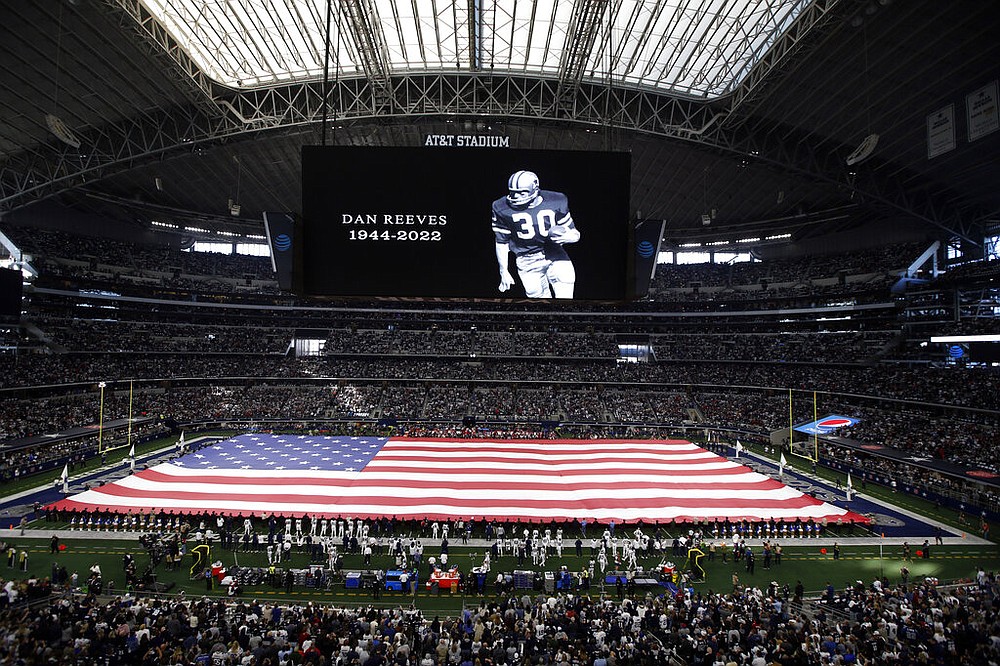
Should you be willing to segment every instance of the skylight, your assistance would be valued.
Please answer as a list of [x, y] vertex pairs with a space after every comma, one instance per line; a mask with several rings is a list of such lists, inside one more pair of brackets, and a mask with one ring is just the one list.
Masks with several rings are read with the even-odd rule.
[[[331, 25], [331, 76], [376, 78], [406, 73], [492, 71], [497, 74], [560, 77], [572, 61], [582, 80], [648, 88], [707, 99], [729, 94], [812, 0], [666, 0], [658, 2], [619, 0], [601, 5], [560, 0], [513, 0], [458, 2], [439, 0], [335, 0]], [[326, 0], [141, 0], [208, 76], [229, 87], [247, 88], [320, 78], [323, 72]], [[572, 46], [589, 45], [574, 62]], [[600, 7], [598, 14], [587, 16], [584, 7]]]

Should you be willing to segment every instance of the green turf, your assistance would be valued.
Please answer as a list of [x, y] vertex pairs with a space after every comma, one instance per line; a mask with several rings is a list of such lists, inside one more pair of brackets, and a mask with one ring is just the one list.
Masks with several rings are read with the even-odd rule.
[[996, 547], [932, 547], [930, 559], [915, 558], [908, 562], [904, 561], [899, 546], [885, 547], [881, 557], [878, 546], [842, 546], [840, 560], [834, 560], [829, 548], [824, 555], [819, 546], [784, 547], [785, 553], [781, 566], [773, 565], [769, 571], [762, 568], [762, 558], [757, 550], [755, 573], [750, 575], [742, 564], [714, 562], [707, 565], [707, 584], [716, 590], [729, 589], [733, 571], [738, 574], [742, 583], [762, 587], [773, 581], [793, 587], [800, 579], [807, 591], [820, 591], [830, 582], [838, 589], [859, 580], [869, 583], [876, 578], [884, 576], [892, 583], [900, 582], [900, 567], [907, 566], [911, 580], [934, 577], [942, 581], [973, 578], [979, 565], [993, 570], [1000, 566], [1000, 554]]
[[[942, 581], [973, 578], [978, 567], [1000, 571], [1000, 549], [997, 545], [932, 547], [932, 558], [903, 562], [900, 546], [886, 547], [880, 555], [878, 546], [849, 545], [852, 538], [844, 536], [841, 559], [834, 561], [831, 553], [822, 553], [820, 546], [794, 539], [781, 540], [785, 551], [782, 564], [765, 571], [759, 547], [755, 574], [749, 574], [741, 563], [702, 560], [708, 576], [704, 582], [695, 584], [696, 590], [729, 591], [732, 587], [732, 573], [738, 573], [741, 584], [762, 587], [773, 581], [794, 587], [799, 580], [809, 592], [818, 593], [830, 582], [839, 590], [859, 579], [867, 583], [880, 575], [899, 583], [901, 566], [909, 568], [911, 582], [931, 575]], [[124, 580], [120, 563], [125, 552], [136, 554], [141, 571], [149, 562], [138, 543], [111, 539], [66, 539], [66, 550], [56, 555], [50, 554], [47, 539], [14, 538], [11, 542], [29, 552], [29, 574], [49, 577], [54, 562], [80, 574], [81, 582], [92, 564], [99, 563], [106, 579], [115, 581], [119, 590]], [[243, 590], [245, 597], [311, 601], [348, 604], [372, 603], [371, 593], [348, 591], [340, 585], [319, 592], [310, 588], [294, 588], [290, 595], [282, 589], [265, 586]], [[385, 604], [413, 603], [431, 612], [454, 613], [466, 603], [478, 603], [479, 597], [467, 598], [444, 591], [436, 598], [421, 585], [416, 598], [386, 591], [379, 602]], [[932, 503], [870, 484], [865, 494], [962, 528], [956, 512], [936, 508]], [[189, 595], [224, 594], [222, 590], [207, 591], [202, 577], [191, 580], [187, 574], [193, 560], [189, 554], [180, 569], [170, 572], [162, 563], [156, 570], [158, 581], [175, 584], [171, 592], [182, 590]], [[267, 566], [264, 553], [233, 553], [214, 545], [211, 558], [227, 565]], [[483, 550], [452, 546], [450, 561], [466, 571], [482, 562]], [[556, 570], [563, 565], [575, 572], [587, 566], [590, 555], [578, 559], [569, 548], [562, 558], [549, 557], [545, 570]], [[374, 558], [370, 568], [363, 565], [361, 555], [347, 555], [343, 569], [395, 569], [395, 562], [388, 557]], [[518, 568], [533, 569], [529, 562], [522, 568], [510, 557], [494, 559], [488, 595], [493, 595], [492, 583], [497, 571], [510, 571]], [[136, 448], [139, 454], [174, 444], [175, 438], [162, 438]], [[309, 565], [308, 555], [296, 553], [281, 567], [304, 568]], [[4, 489], [6, 493], [37, 486], [39, 479], [28, 478]], [[831, 470], [819, 468], [819, 476], [844, 483], [846, 478]], [[56, 526], [37, 522], [31, 532], [39, 536]], [[639, 560], [645, 568], [653, 568], [662, 560], [659, 556]], [[6, 558], [0, 562], [2, 577], [21, 576], [19, 572], [6, 569]], [[109, 454], [109, 462], [121, 461], [127, 451], [120, 449]], [[810, 469], [809, 463], [795, 459], [791, 466]], [[684, 567], [685, 557], [669, 557], [680, 567]], [[590, 593], [602, 592], [598, 579], [594, 581]], [[438, 555], [431, 547], [426, 549], [425, 556]], [[88, 467], [95, 468], [99, 461], [93, 461]], [[914, 542], [914, 555], [919, 548]]]
[[[830, 581], [838, 590], [859, 579], [867, 583], [884, 574], [892, 584], [900, 581], [900, 566], [908, 566], [912, 582], [930, 575], [944, 581], [973, 578], [979, 565], [991, 570], [1000, 569], [1000, 550], [995, 546], [933, 546], [931, 559], [916, 558], [911, 562], [903, 562], [900, 547], [885, 547], [882, 560], [877, 546], [843, 546], [840, 560], [834, 561], [831, 553], [823, 554], [819, 545], [786, 545], [782, 564], [765, 571], [762, 566], [763, 559], [758, 548], [756, 572], [750, 575], [742, 563], [704, 561], [707, 580], [694, 586], [699, 591], [728, 591], [732, 589], [732, 573], [739, 574], [741, 584], [765, 587], [772, 581], [794, 587], [800, 579], [807, 590], [818, 594]], [[46, 540], [21, 538], [12, 540], [18, 549], [28, 548], [30, 574], [49, 577], [53, 561], [70, 571], [78, 571], [82, 581], [93, 563], [100, 564], [106, 580], [114, 580], [120, 590], [123, 581], [122, 556], [127, 552], [136, 553], [140, 571], [149, 563], [138, 543], [118, 540], [66, 540], [67, 550], [51, 556]], [[328, 603], [372, 603], [371, 592], [346, 591], [340, 584], [329, 590], [316, 591], [310, 588], [295, 588], [287, 595], [282, 587], [273, 588], [265, 585], [244, 590], [244, 597], [307, 600]], [[457, 611], [465, 603], [478, 603], [479, 597], [468, 598], [444, 591], [436, 598], [421, 585], [415, 600], [406, 594], [383, 592], [381, 604], [415, 603], [420, 608], [444, 613]], [[180, 569], [170, 572], [163, 563], [156, 569], [157, 581], [176, 584], [172, 592], [184, 590], [187, 595], [223, 594], [222, 590], [207, 590], [203, 578], [189, 579], [188, 570], [193, 560], [189, 553]], [[211, 558], [231, 567], [237, 560], [243, 566], [267, 566], [264, 553], [234, 553], [212, 545]], [[452, 546], [450, 561], [466, 571], [482, 562], [483, 550]], [[585, 548], [585, 557], [577, 558], [572, 550], [565, 550], [563, 558], [549, 557], [545, 569], [554, 570], [564, 565], [574, 572], [587, 565], [589, 558]], [[371, 567], [364, 567], [361, 555], [347, 555], [344, 564], [346, 570], [370, 568], [393, 569], [396, 563], [389, 557], [374, 557]], [[533, 569], [529, 560], [524, 567], [518, 566], [514, 558], [504, 557], [493, 561], [488, 597], [493, 595], [492, 583], [497, 571], [509, 571], [520, 568]], [[290, 560], [281, 567], [306, 568], [310, 562], [307, 554], [294, 552]], [[647, 568], [654, 567], [661, 559], [657, 557], [640, 560]], [[589, 593], [596, 594], [602, 590], [596, 579]], [[670, 558], [679, 566], [685, 565], [685, 558]], [[429, 547], [424, 555], [437, 555]]]

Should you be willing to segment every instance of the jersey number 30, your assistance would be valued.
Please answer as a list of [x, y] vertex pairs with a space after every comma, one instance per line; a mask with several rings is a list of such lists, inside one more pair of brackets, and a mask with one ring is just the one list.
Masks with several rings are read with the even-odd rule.
[[549, 231], [555, 222], [556, 216], [555, 211], [548, 209], [540, 209], [532, 212], [516, 212], [512, 214], [512, 219], [520, 225], [516, 233], [519, 239], [529, 240], [536, 237], [536, 235], [544, 238], [549, 236]]

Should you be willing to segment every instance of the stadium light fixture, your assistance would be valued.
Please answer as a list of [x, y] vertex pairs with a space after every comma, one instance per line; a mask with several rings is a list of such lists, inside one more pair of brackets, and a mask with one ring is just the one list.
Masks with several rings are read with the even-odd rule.
[[945, 336], [932, 336], [929, 340], [933, 343], [958, 343], [981, 342], [1000, 342], [1000, 335], [996, 334], [984, 334], [982, 335], [967, 335]]

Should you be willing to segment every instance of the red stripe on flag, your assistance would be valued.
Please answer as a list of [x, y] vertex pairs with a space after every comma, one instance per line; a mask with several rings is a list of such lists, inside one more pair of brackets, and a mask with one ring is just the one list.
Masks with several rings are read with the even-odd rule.
[[[533, 465], [554, 467], [586, 464], [595, 466], [602, 463], [644, 465], [668, 465], [681, 469], [685, 466], [703, 465], [708, 462], [712, 462], [710, 458], [697, 458], [681, 461], [670, 461], [659, 458], [632, 458], [624, 459], [610, 455], [589, 457], [585, 459], [554, 459], [548, 460], [522, 457], [517, 458], [481, 455], [477, 455], [469, 462], [484, 463]], [[379, 454], [375, 459], [380, 463], [384, 461], [420, 463], [432, 463], [436, 464], [462, 460], [450, 451], [441, 451], [436, 455], [387, 455]], [[376, 468], [383, 468], [381, 464]]]
[[[307, 479], [271, 477], [265, 478], [249, 478], [204, 474], [189, 476], [178, 476], [151, 469], [136, 474], [135, 476], [157, 483], [234, 485], [300, 486], [304, 484], [334, 488], [356, 488], [361, 487], [384, 488], [389, 484], [395, 488], [452, 488], [466, 490], [494, 490], [499, 487], [495, 482], [479, 481], [463, 481], [451, 478], [438, 481], [407, 479], [384, 481], [367, 478], [372, 475], [362, 473], [352, 479], [339, 479], [317, 478]], [[632, 481], [612, 482], [563, 483], [527, 480], [503, 487], [533, 490], [572, 491], [601, 489], [618, 490], [654, 489], [659, 488], [676, 490], [675, 485], [669, 482]], [[762, 479], [741, 483], [709, 482], [705, 483], [685, 482], [682, 487], [686, 490], [731, 490], [737, 493], [752, 490], [775, 490], [785, 486], [775, 479]]]
[[[267, 495], [267, 502], [279, 504], [321, 504], [335, 507], [340, 504], [375, 506], [392, 509], [403, 507], [430, 505], [451, 505], [461, 512], [456, 515], [467, 515], [468, 509], [499, 508], [506, 506], [512, 508], [555, 509], [564, 508], [567, 503], [564, 499], [550, 500], [523, 498], [516, 499], [460, 497], [445, 495], [431, 495], [416, 497], [374, 495], [364, 496], [277, 494]], [[647, 508], [677, 507], [692, 508], [732, 507], [739, 504], [737, 498], [650, 498], [632, 497], [628, 498], [587, 498], [575, 500], [574, 504], [586, 508], [614, 507]], [[253, 493], [218, 493], [171, 490], [136, 489], [118, 485], [110, 484], [97, 489], [96, 493], [118, 497], [138, 497], [162, 500], [193, 500], [213, 503], [225, 500], [237, 502], [261, 502], [261, 496]], [[755, 508], [802, 508], [823, 503], [804, 494], [797, 497], [782, 499], [753, 499]]]
[[[626, 475], [647, 476], [652, 472], [648, 469], [620, 469], [610, 470], [597, 468], [589, 470], [562, 470], [546, 476], [593, 476], [603, 474], [622, 476]], [[487, 473], [493, 476], [510, 476], [519, 477], [533, 474], [524, 470], [496, 468], [485, 470], [472, 470], [456, 468], [454, 469], [434, 469], [434, 475], [448, 475], [463, 476], [473, 473]], [[750, 470], [745, 467], [734, 466], [717, 469], [678, 469], [675, 473], [684, 476], [746, 475]], [[395, 466], [390, 467], [382, 466], [373, 466], [361, 471], [361, 475], [392, 472], [399, 473], [413, 473], [421, 470], [413, 467]], [[670, 473], [662, 470], [662, 474], [666, 475]]]

